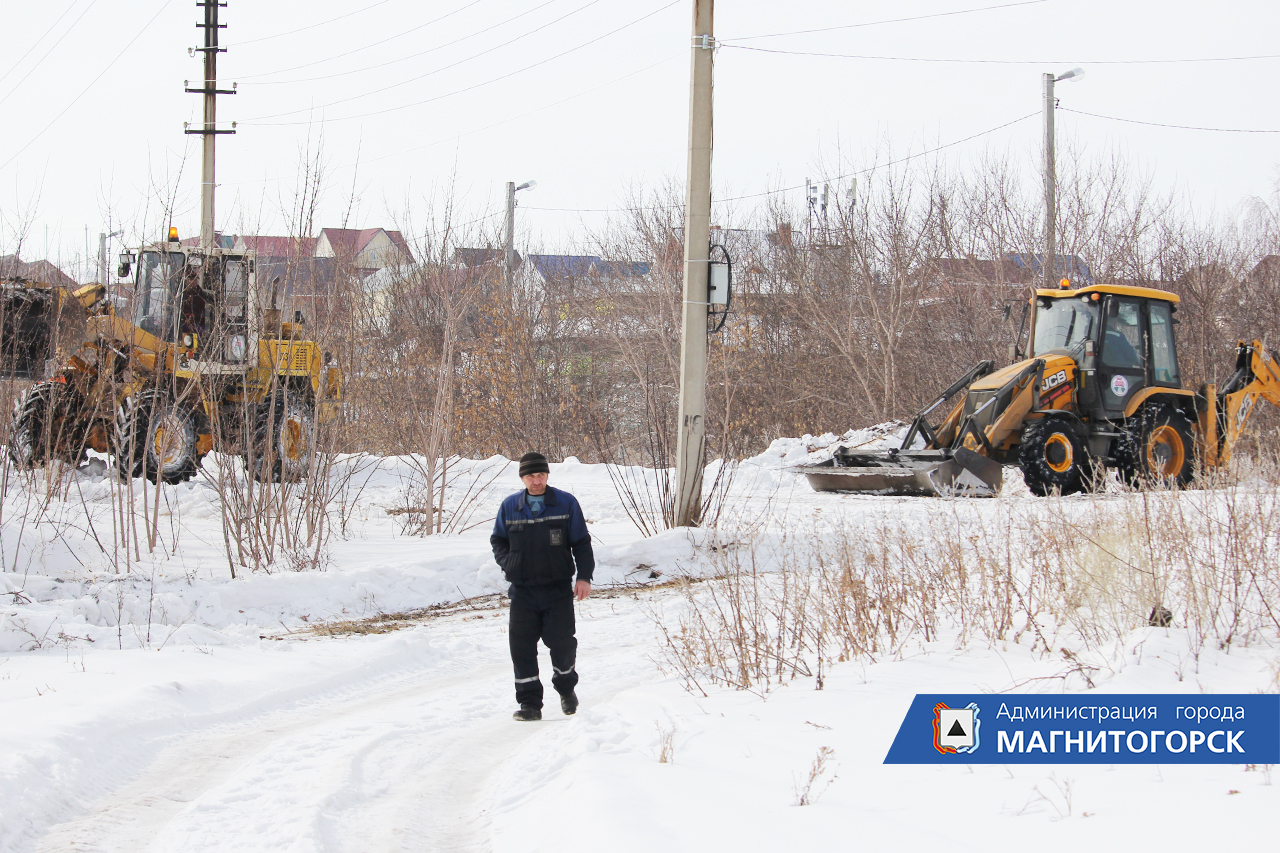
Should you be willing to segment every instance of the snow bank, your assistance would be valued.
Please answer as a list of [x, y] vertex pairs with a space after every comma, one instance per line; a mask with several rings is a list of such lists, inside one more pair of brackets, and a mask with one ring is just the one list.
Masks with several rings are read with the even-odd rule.
[[[146, 551], [146, 541], [113, 547], [112, 505], [120, 493], [98, 470], [57, 485], [57, 496], [48, 500], [49, 483], [12, 481], [5, 499], [0, 545], [6, 571], [0, 571], [0, 654], [85, 646], [135, 648], [256, 642], [260, 636], [298, 630], [318, 621], [359, 618], [410, 610], [505, 591], [506, 585], [488, 546], [493, 514], [502, 497], [519, 487], [515, 463], [502, 457], [456, 463], [450, 471], [453, 499], [445, 508], [458, 517], [460, 532], [427, 536], [411, 535], [405, 510], [421, 500], [417, 472], [425, 467], [419, 458], [346, 457], [338, 463], [352, 476], [345, 534], [334, 535], [322, 551], [318, 570], [295, 571], [283, 549], [276, 564], [256, 572], [239, 565], [233, 580], [224, 545], [217, 489], [205, 479], [162, 488], [160, 536], [155, 552]], [[586, 465], [573, 457], [552, 465], [552, 483], [579, 496], [595, 541], [597, 586], [646, 584], [689, 571], [701, 532], [671, 531], [647, 540], [638, 533], [619, 500], [605, 465]], [[741, 478], [757, 489], [774, 489], [774, 479]]]
[[830, 459], [836, 448], [841, 445], [862, 450], [886, 450], [900, 447], [910, 426], [900, 421], [891, 421], [861, 429], [852, 429], [841, 435], [826, 433], [817, 437], [807, 434], [798, 438], [776, 438], [764, 452], [747, 460], [748, 463], [766, 467], [784, 468], [802, 464], [813, 464]]

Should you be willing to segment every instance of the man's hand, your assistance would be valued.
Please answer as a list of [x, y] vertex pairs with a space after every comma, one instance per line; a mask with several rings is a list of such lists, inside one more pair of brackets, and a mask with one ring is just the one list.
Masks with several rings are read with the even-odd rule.
[[591, 589], [591, 584], [589, 581], [577, 580], [574, 586], [574, 596], [576, 601], [583, 601], [589, 596]]

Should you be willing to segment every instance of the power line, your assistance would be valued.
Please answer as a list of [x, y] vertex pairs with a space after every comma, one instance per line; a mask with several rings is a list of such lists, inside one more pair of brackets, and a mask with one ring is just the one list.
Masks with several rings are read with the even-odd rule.
[[1041, 4], [1051, 0], [1022, 0], [1022, 2], [1005, 3], [997, 5], [914, 16], [826, 27], [795, 31], [729, 38], [718, 38], [717, 42], [721, 44], [732, 42], [808, 34], [874, 26], [954, 16], [974, 13]]
[[363, 13], [392, 1], [390, 0], [378, 0], [378, 1], [357, 10], [320, 22], [289, 31], [240, 41], [229, 46], [235, 47], [292, 35], [312, 29], [324, 26], [337, 21]]
[[98, 0], [92, 0], [80, 14], [41, 58], [37, 60], [24, 76], [14, 84], [13, 88], [0, 99], [0, 104], [9, 98], [35, 71], [61, 43], [66, 37], [96, 4]]
[[1057, 107], [1060, 112], [1069, 112], [1096, 118], [1127, 123], [1174, 129], [1215, 132], [1271, 134], [1280, 133], [1280, 130], [1258, 129], [1222, 128], [1214, 127], [1190, 126], [1153, 122], [1103, 115], [1061, 107]]
[[[238, 75], [237, 79], [239, 82], [291, 72], [327, 63], [374, 48], [406, 36], [437, 23], [483, 2], [485, 0], [472, 0], [466, 5], [390, 37], [332, 56], [286, 68], [246, 75]], [[540, 5], [476, 32], [472, 35], [482, 34], [540, 9], [558, 0], [548, 0]], [[268, 81], [251, 85], [265, 85]], [[309, 79], [325, 79], [323, 78], [305, 78]]]
[[163, 0], [161, 6], [148, 22], [142, 27], [138, 29], [134, 36], [125, 46], [81, 92], [60, 112], [34, 136], [0, 166], [0, 170], [6, 167], [41, 136], [89, 91], [133, 45], [170, 4], [173, 0]]
[[860, 60], [892, 61], [934, 63], [1012, 65], [1065, 65], [1070, 64], [1093, 65], [1120, 65], [1228, 62], [1279, 59], [1280, 54], [1224, 57], [1129, 60], [1015, 60], [914, 57], [875, 55], [826, 53], [763, 48], [744, 45], [722, 44], [725, 49], [735, 49], [766, 53], [826, 58], [839, 58]]
[[[681, 57], [687, 57], [687, 52], [683, 48], [680, 52], [596, 86], [525, 112], [511, 115], [490, 124], [452, 135], [421, 145], [373, 158], [365, 162], [376, 162], [412, 153], [479, 133], [522, 119], [588, 95]], [[240, 185], [266, 183], [280, 178], [259, 180], [222, 182], [230, 185]], [[359, 166], [361, 163], [349, 163], [334, 167], [337, 170]]]
[[[306, 78], [280, 81], [263, 81], [246, 85], [283, 85], [317, 81], [361, 73], [423, 56], [436, 51], [455, 45], [491, 31], [554, 3], [559, 0], [547, 0], [541, 4], [502, 21], [445, 43], [414, 54], [363, 68]], [[320, 60], [326, 62], [331, 60]]]
[[17, 69], [26, 58], [56, 27], [77, 4], [80, 0], [73, 0], [67, 8], [41, 36], [35, 40], [23, 55], [16, 60], [12, 66], [0, 78], [1, 84], [13, 71]]
[[[880, 169], [900, 164], [950, 148], [996, 132], [1041, 114], [1035, 112], [969, 136], [894, 160], [829, 178], [823, 181], [837, 181], [852, 177], [868, 174]], [[603, 213], [626, 212], [636, 212], [653, 209], [674, 209], [683, 205], [675, 204], [644, 207], [599, 208], [595, 209], [575, 208], [552, 208], [525, 206], [525, 209], [557, 212], [576, 213], [598, 212]], [[797, 185], [774, 190], [713, 200], [717, 203], [722, 203], [774, 195], [803, 189], [805, 185]]]
[[237, 79], [241, 81], [299, 70], [328, 62], [368, 50], [411, 34], [419, 30], [432, 25], [472, 7], [485, 0], [472, 0], [465, 5], [429, 21], [376, 42], [332, 56], [288, 68], [248, 75], [239, 75]]
[[[330, 122], [361, 119], [424, 105], [493, 84], [549, 63], [596, 43], [680, 3], [685, 0], [673, 0], [665, 5], [608, 32], [547, 58], [491, 79], [422, 100], [359, 114], [324, 120]], [[309, 121], [268, 122], [261, 120], [310, 111], [299, 109], [279, 114], [261, 117], [240, 122], [239, 124], [265, 126], [284, 126], [309, 124]], [[342, 99], [326, 105], [322, 108], [362, 98], [400, 86], [482, 55], [482, 53], [413, 79], [363, 95]], [[600, 0], [592, 0], [586, 5], [592, 5]], [[498, 48], [493, 48], [483, 53], [487, 53]]]
[[[378, 89], [344, 98], [320, 106], [319, 110], [355, 100], [359, 100], [409, 84], [481, 57], [512, 44], [551, 26], [600, 2], [600, 0], [589, 0], [585, 4], [559, 17], [504, 42], [493, 46], [480, 52], [408, 79]], [[255, 117], [242, 122], [246, 124], [263, 123], [264, 119], [277, 118], [300, 113], [314, 111], [315, 107], [292, 110], [270, 115]], [[275, 124], [296, 124], [309, 122], [284, 122]], [[351, 116], [355, 118], [364, 116]]]

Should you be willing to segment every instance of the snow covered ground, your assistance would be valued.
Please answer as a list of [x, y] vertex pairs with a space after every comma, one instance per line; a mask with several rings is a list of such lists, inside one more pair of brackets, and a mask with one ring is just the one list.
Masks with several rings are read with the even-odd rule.
[[[214, 487], [206, 478], [164, 490], [162, 547], [119, 575], [110, 555], [112, 483], [81, 474], [51, 500], [38, 483], [9, 482], [0, 534], [5, 569], [0, 575], [0, 851], [282, 851], [571, 850], [987, 849], [1030, 844], [1047, 851], [1154, 844], [1177, 851], [1272, 841], [1271, 817], [1280, 806], [1271, 768], [1235, 766], [888, 766], [881, 763], [915, 692], [1276, 692], [1280, 668], [1274, 633], [1220, 649], [1200, 643], [1189, 626], [1129, 628], [1102, 644], [1038, 643], [1028, 634], [987, 642], [951, 629], [829, 667], [819, 691], [812, 675], [745, 692], [701, 681], [706, 693], [686, 690], [665, 654], [659, 626], [677, 626], [697, 597], [667, 582], [716, 573], [724, 548], [760, 535], [799, 549], [812, 523], [875, 534], [888, 522], [924, 537], [938, 514], [989, 525], [1003, 513], [1049, 506], [1012, 481], [995, 500], [897, 499], [816, 494], [787, 467], [835, 442], [830, 437], [781, 440], [738, 472], [720, 530], [639, 535], [602, 465], [553, 464], [551, 483], [579, 496], [596, 542], [598, 589], [578, 610], [582, 709], [570, 719], [549, 704], [542, 724], [515, 724], [500, 576], [489, 552], [487, 517], [519, 480], [505, 459], [466, 464], [499, 475], [466, 532], [424, 538], [403, 534], [408, 468], [403, 459], [370, 460], [345, 533], [333, 538], [321, 571], [290, 572], [287, 563], [230, 579]], [[325, 626], [463, 601], [467, 603], [402, 618], [386, 634], [325, 630]], [[1082, 512], [1105, 496], [1062, 499], [1054, 511]], [[844, 436], [845, 441], [893, 442], [891, 430]], [[796, 806], [820, 754], [828, 756], [809, 788], [810, 805]]]

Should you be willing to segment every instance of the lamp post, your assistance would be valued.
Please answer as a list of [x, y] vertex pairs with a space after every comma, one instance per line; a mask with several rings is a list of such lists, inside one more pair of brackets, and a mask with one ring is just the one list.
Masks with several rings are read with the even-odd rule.
[[1078, 81], [1085, 73], [1082, 68], [1075, 68], [1060, 75], [1049, 73], [1043, 74], [1044, 150], [1044, 177], [1045, 209], [1044, 248], [1042, 263], [1043, 287], [1050, 288], [1056, 285], [1057, 276], [1056, 265], [1056, 176], [1054, 116], [1056, 105], [1054, 90], [1056, 81]]
[[107, 282], [107, 241], [116, 237], [123, 236], [124, 232], [122, 229], [110, 233], [100, 232], [99, 237], [98, 268], [98, 281], [105, 285]]
[[514, 241], [514, 227], [515, 195], [518, 191], [535, 189], [538, 182], [531, 180], [517, 186], [514, 182], [507, 182], [505, 241], [505, 271], [506, 283], [509, 289], [513, 284], [515, 262]]

